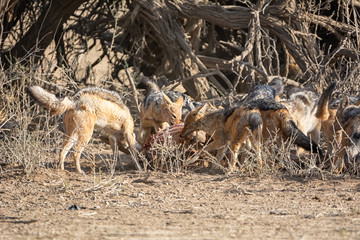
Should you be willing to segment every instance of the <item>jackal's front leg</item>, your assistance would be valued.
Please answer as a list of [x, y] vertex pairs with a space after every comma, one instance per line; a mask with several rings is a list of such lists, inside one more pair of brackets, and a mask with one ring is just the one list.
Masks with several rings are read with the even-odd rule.
[[124, 134], [124, 136], [126, 140], [131, 157], [136, 167], [139, 171], [143, 171], [143, 170], [138, 161], [137, 153], [138, 155], [138, 153], [136, 149], [136, 141], [133, 135], [132, 131], [126, 131]]
[[122, 163], [122, 160], [119, 154], [118, 148], [119, 149], [117, 138], [116, 136], [112, 135], [110, 135], [109, 138], [109, 143], [112, 149], [114, 158], [115, 160], [118, 164], [121, 169], [122, 170], [124, 171], [125, 169]]
[[151, 132], [152, 128], [150, 127], [141, 127], [140, 125], [139, 137], [138, 141], [143, 148], [145, 144], [149, 139], [151, 135]]
[[165, 129], [169, 127], [170, 125], [170, 124], [166, 122], [162, 122], [160, 123], [156, 123], [155, 128], [154, 126], [155, 130], [156, 133]]
[[245, 129], [245, 131], [239, 131], [238, 133], [234, 133], [232, 138], [230, 142], [231, 157], [229, 169], [228, 173], [231, 173], [235, 167], [236, 163], [238, 158], [239, 152], [242, 146], [249, 137], [248, 131], [247, 133]]
[[227, 142], [214, 140], [214, 141], [209, 144], [205, 149], [205, 150], [209, 152], [215, 150], [217, 150], [216, 157], [216, 163], [213, 163], [211, 168], [210, 171], [211, 172], [215, 172], [221, 164], [221, 160], [224, 158], [226, 150], [228, 146], [228, 144]]

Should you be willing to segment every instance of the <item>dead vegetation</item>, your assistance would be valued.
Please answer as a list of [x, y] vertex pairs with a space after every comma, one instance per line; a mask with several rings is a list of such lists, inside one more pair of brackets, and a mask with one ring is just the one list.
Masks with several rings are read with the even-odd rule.
[[[333, 76], [350, 81], [358, 77], [358, 8], [360, 4], [356, 1], [197, 1], [149, 1], [145, 0], [125, 1], [81, 1], [39, 1], [29, 2], [23, 1], [8, 1], [1, 14], [4, 23], [1, 30], [2, 66], [8, 68], [12, 62], [43, 62], [51, 73], [64, 66], [71, 77], [77, 82], [88, 82], [97, 81], [92, 74], [93, 69], [104, 60], [110, 64], [109, 73], [113, 78], [125, 83], [118, 75], [122, 68], [134, 67], [136, 75], [142, 73], [148, 76], [167, 76], [166, 86], [171, 83], [182, 84], [191, 97], [202, 99], [248, 91], [250, 87], [259, 82], [266, 82], [274, 76], [279, 76], [302, 83], [313, 82], [320, 90], [331, 81]], [[89, 61], [81, 77], [78, 73], [79, 69], [78, 62], [85, 53], [95, 48], [100, 48], [98, 56], [95, 60]], [[52, 42], [53, 59], [43, 58]], [[52, 11], [60, 13], [54, 15]]]
[[[261, 144], [263, 167], [258, 166], [257, 155], [244, 149], [239, 153], [248, 156], [238, 164], [237, 171], [230, 175], [225, 174], [229, 160], [225, 158], [216, 175], [208, 171], [217, 161], [212, 153], [205, 151], [208, 142], [196, 147], [179, 145], [170, 138], [152, 145], [148, 152], [138, 154], [146, 172], [136, 171], [129, 156], [123, 155], [125, 171], [120, 169], [109, 145], [102, 142], [102, 134], [95, 133], [81, 156], [82, 166], [86, 173], [82, 175], [75, 172], [71, 159], [67, 158], [65, 168], [69, 171], [57, 171], [58, 159], [65, 137], [61, 117], [51, 117], [47, 111], [30, 101], [25, 88], [30, 85], [40, 85], [62, 97], [86, 86], [95, 86], [117, 91], [125, 100], [138, 127], [138, 101], [142, 102], [143, 94], [133, 87], [145, 76], [152, 78], [165, 90], [179, 90], [198, 100], [224, 106], [230, 106], [256, 85], [279, 77], [287, 84], [314, 87], [319, 93], [332, 82], [338, 82], [333, 98], [359, 94], [359, 18], [360, 2], [353, 0], [272, 0], [200, 0], [194, 1], [172, 0], [0, 0], [0, 225], [1, 239], [90, 239], [119, 238], [156, 239], [265, 239], [359, 239], [360, 199], [359, 168], [356, 162], [340, 174], [333, 173], [335, 159], [328, 156], [319, 165], [316, 155], [309, 154], [301, 158], [296, 157], [291, 138], [278, 146], [272, 138]], [[322, 137], [321, 148], [326, 149], [326, 143]]]
[[[285, 83], [304, 86], [311, 83], [319, 92], [334, 81], [338, 81], [338, 89], [333, 96], [340, 97], [346, 94], [357, 95], [359, 90], [359, 12], [360, 4], [356, 1], [303, 1], [299, 0], [285, 1], [186, 1], [144, 0], [122, 1], [90, 0], [54, 1], [43, 0], [35, 1], [14, 0], [1, 2], [0, 25], [1, 70], [0, 79], [1, 168], [9, 164], [21, 165], [28, 173], [37, 168], [57, 165], [51, 160], [61, 147], [63, 134], [60, 126], [61, 118], [51, 118], [42, 110], [30, 104], [24, 88], [31, 84], [40, 84], [56, 90], [62, 96], [86, 85], [94, 85], [117, 90], [128, 99], [127, 104], [132, 107], [134, 117], [137, 122], [136, 107], [133, 103], [134, 85], [143, 75], [160, 79], [165, 89], [181, 89], [196, 100], [224, 102], [231, 105], [237, 94], [245, 93], [255, 85], [268, 82], [276, 77], [281, 78]], [[242, 174], [278, 172], [284, 171], [290, 174], [310, 175], [323, 172], [314, 165], [315, 159], [299, 163], [289, 157], [290, 145], [286, 142], [282, 150], [270, 151], [271, 146], [264, 148], [267, 168], [260, 170], [249, 157], [240, 167]], [[151, 163], [151, 169], [164, 169], [171, 172], [188, 170], [185, 158], [194, 163], [205, 156], [211, 165], [211, 155], [203, 152], [201, 156], [167, 142], [165, 146], [154, 146], [159, 163]], [[114, 163], [105, 163], [106, 169], [115, 169]]]

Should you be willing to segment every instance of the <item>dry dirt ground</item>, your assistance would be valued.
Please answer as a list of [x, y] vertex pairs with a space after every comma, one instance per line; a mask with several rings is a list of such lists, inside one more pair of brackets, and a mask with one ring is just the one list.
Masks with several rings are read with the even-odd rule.
[[0, 239], [255, 239], [360, 239], [360, 182], [358, 178], [330, 177], [326, 180], [303, 178], [288, 178], [275, 176], [253, 177], [241, 177], [235, 174], [230, 176], [191, 172], [175, 174], [157, 172], [117, 171], [112, 178], [108, 172], [83, 175], [72, 172], [71, 165], [67, 165], [68, 171], [63, 172], [49, 168], [41, 170], [36, 174], [28, 176], [14, 170], [7, 172], [3, 171], [0, 177]]

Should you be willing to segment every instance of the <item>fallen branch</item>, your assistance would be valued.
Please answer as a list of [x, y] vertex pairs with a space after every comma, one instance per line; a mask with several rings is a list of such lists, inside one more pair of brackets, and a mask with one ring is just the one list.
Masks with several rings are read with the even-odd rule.
[[127, 69], [126, 67], [125, 72], [129, 80], [132, 91], [133, 94], [132, 94], [136, 107], [138, 113], [140, 113], [140, 107], [138, 101], [138, 92], [135, 85], [134, 81], [131, 75], [128, 70], [128, 67]]

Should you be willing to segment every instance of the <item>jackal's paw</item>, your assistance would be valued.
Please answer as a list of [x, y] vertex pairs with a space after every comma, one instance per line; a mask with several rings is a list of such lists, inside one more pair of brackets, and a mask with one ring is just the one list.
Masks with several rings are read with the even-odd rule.
[[235, 169], [230, 168], [226, 171], [226, 175], [229, 175], [237, 171], [233, 170]]
[[79, 171], [77, 168], [76, 172], [84, 176], [86, 176], [86, 175], [85, 171], [81, 169]]
[[244, 172], [244, 169], [239, 169], [239, 168], [235, 166], [233, 167], [229, 167], [229, 168], [226, 172], [227, 175], [236, 174], [236, 173], [240, 173]]

